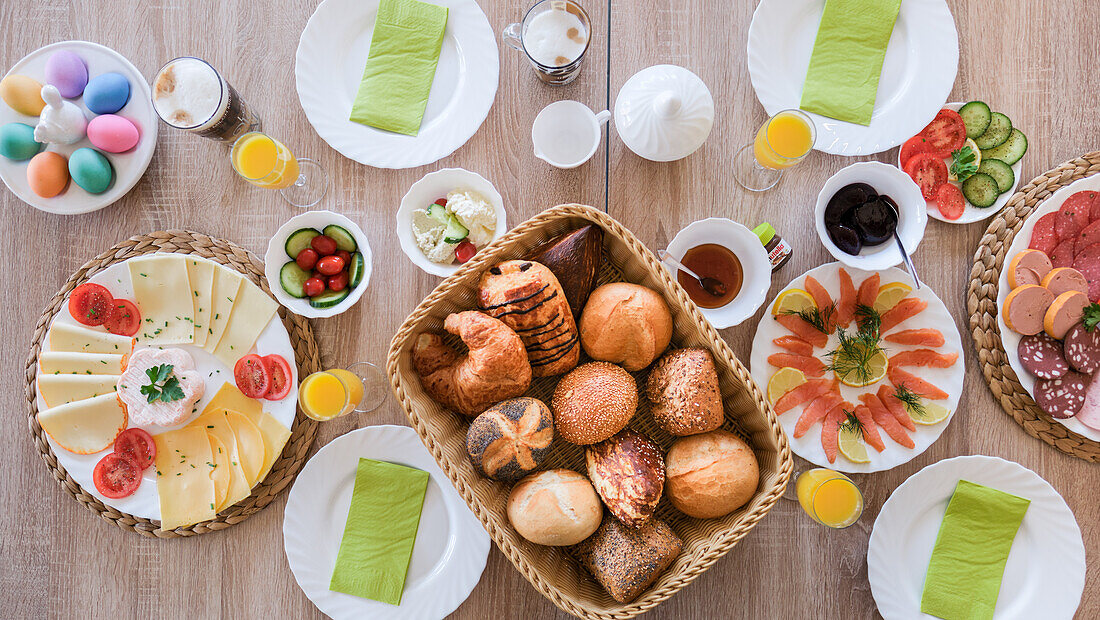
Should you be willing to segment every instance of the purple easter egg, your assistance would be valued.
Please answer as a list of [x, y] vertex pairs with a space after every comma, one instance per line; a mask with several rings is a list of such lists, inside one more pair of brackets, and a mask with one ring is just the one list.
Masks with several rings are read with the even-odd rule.
[[45, 70], [45, 77], [47, 83], [56, 87], [61, 95], [66, 98], [76, 98], [81, 96], [88, 82], [89, 76], [87, 66], [81, 57], [69, 50], [59, 50], [51, 55], [46, 61]]

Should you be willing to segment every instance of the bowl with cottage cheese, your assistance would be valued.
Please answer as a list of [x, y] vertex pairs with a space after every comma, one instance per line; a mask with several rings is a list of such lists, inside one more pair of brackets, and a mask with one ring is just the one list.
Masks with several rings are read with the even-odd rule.
[[446, 168], [428, 174], [412, 185], [403, 198], [396, 216], [397, 233], [402, 249], [412, 262], [429, 274], [445, 277], [451, 275], [478, 252], [507, 231], [506, 215], [501, 195], [490, 182], [479, 174], [459, 168]]

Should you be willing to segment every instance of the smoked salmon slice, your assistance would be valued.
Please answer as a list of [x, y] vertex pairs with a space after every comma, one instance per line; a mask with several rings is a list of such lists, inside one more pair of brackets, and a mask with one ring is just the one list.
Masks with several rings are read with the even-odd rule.
[[928, 303], [921, 299], [913, 297], [906, 297], [897, 303], [894, 307], [882, 314], [881, 318], [880, 333], [884, 333], [895, 327], [904, 321], [920, 313], [927, 307]]
[[919, 329], [911, 329], [899, 331], [885, 336], [883, 339], [889, 342], [906, 345], [933, 347], [943, 346], [945, 343], [945, 339], [943, 335], [939, 330], [932, 328], [923, 328]]
[[827, 291], [816, 279], [811, 276], [806, 276], [804, 286], [807, 292], [811, 295], [821, 314], [825, 319], [827, 331], [831, 333], [835, 329], [836, 319], [836, 305]]
[[914, 431], [916, 427], [904, 404], [895, 394], [893, 389], [888, 384], [882, 384], [879, 389], [877, 394], [880, 401], [884, 404], [887, 409], [903, 427], [910, 431]]
[[833, 381], [826, 379], [811, 379], [789, 390], [778, 399], [773, 408], [776, 414], [781, 414], [792, 409], [797, 406], [815, 399], [831, 389], [833, 385]]
[[855, 311], [857, 300], [857, 292], [851, 277], [844, 268], [839, 268], [838, 272], [839, 280], [839, 298], [837, 302], [836, 318], [835, 323], [841, 327], [847, 328], [855, 316]]
[[862, 428], [862, 435], [866, 443], [881, 453], [885, 449], [885, 445], [878, 433], [877, 429], [869, 408], [865, 405], [861, 405], [854, 408], [853, 413], [859, 421]]
[[822, 421], [831, 410], [843, 401], [842, 397], [835, 391], [828, 391], [817, 398], [806, 407], [796, 423], [793, 435], [796, 438], [802, 437], [816, 423]]
[[917, 394], [933, 400], [943, 400], [948, 398], [948, 394], [942, 390], [928, 382], [900, 368], [891, 365], [886, 372], [891, 383], [898, 387], [904, 386], [911, 391]]
[[827, 334], [820, 331], [801, 317], [794, 314], [781, 314], [775, 317], [778, 322], [794, 334], [818, 348], [824, 348], [828, 342], [828, 338]]
[[931, 349], [923, 348], [921, 349], [908, 350], [897, 353], [889, 358], [889, 364], [893, 366], [918, 366], [923, 367], [946, 368], [950, 367], [958, 360], [958, 353], [942, 354]]
[[788, 335], [773, 339], [773, 344], [790, 352], [798, 355], [811, 356], [813, 355], [814, 348], [812, 344], [796, 336], [791, 335]]
[[822, 446], [828, 460], [831, 463], [835, 462], [838, 449], [838, 435], [840, 423], [846, 419], [843, 409], [844, 403], [842, 403], [833, 408], [826, 416], [823, 422], [821, 437]]
[[820, 377], [825, 373], [826, 367], [822, 361], [814, 357], [781, 352], [770, 355], [766, 360], [772, 365], [780, 368], [787, 367], [791, 367], [801, 371], [808, 376], [816, 377]]
[[857, 304], [869, 307], [873, 307], [875, 301], [878, 295], [880, 284], [880, 275], [875, 273], [864, 280], [860, 285], [857, 295]]
[[889, 412], [875, 394], [862, 394], [860, 399], [870, 412], [875, 423], [885, 431], [895, 442], [908, 448], [913, 448], [915, 444], [895, 417]]

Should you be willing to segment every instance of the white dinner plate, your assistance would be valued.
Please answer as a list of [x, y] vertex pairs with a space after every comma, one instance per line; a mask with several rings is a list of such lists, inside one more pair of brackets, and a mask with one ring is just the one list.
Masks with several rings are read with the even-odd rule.
[[350, 121], [349, 116], [364, 70], [379, 4], [378, 0], [323, 0], [309, 20], [301, 36], [296, 55], [295, 73], [298, 96], [309, 121], [324, 140], [343, 155], [362, 164], [383, 168], [407, 168], [429, 164], [451, 154], [473, 136], [485, 119], [493, 103], [498, 86], [499, 60], [495, 35], [486, 17], [474, 0], [432, 0], [449, 9], [446, 30], [433, 83], [419, 134], [411, 136], [381, 130]]
[[[132, 495], [117, 499], [106, 498], [97, 492], [92, 475], [95, 466], [111, 449], [88, 455], [78, 455], [63, 448], [46, 435], [47, 440], [59, 464], [74, 478], [84, 491], [108, 506], [136, 517], [159, 520], [161, 516], [155, 466], [145, 469], [141, 484]], [[260, 355], [278, 354], [288, 361], [292, 372], [290, 393], [280, 401], [262, 400], [263, 409], [287, 428], [291, 428], [296, 413], [298, 376], [294, 353], [286, 328], [276, 313], [258, 338], [252, 351]], [[164, 345], [182, 349], [191, 355], [195, 362], [196, 370], [203, 376], [205, 384], [204, 396], [195, 405], [200, 414], [225, 382], [234, 383], [233, 369], [225, 367], [216, 357], [199, 347], [182, 345]], [[122, 261], [92, 275], [88, 281], [106, 287], [115, 298], [134, 299], [127, 261]], [[197, 412], [182, 424], [171, 427], [152, 425], [139, 426], [152, 435], [183, 427], [199, 414]], [[56, 314], [51, 326], [61, 323], [79, 325], [68, 311], [67, 299], [62, 310]], [[48, 408], [36, 388], [36, 401], [39, 412]], [[42, 352], [51, 351], [48, 332], [42, 343]], [[180, 254], [190, 260], [213, 261], [191, 254]], [[139, 343], [137, 349], [146, 348]]]
[[[152, 106], [149, 86], [144, 76], [124, 57], [115, 51], [99, 44], [82, 41], [64, 41], [39, 48], [12, 66], [8, 73], [25, 75], [45, 84], [45, 63], [54, 52], [61, 50], [72, 51], [82, 58], [87, 66], [90, 79], [107, 72], [116, 72], [125, 76], [130, 85], [130, 97], [126, 104], [117, 114], [134, 123], [139, 131], [139, 143], [132, 149], [124, 153], [103, 153], [114, 168], [115, 177], [108, 189], [100, 194], [90, 194], [70, 180], [66, 190], [53, 198], [44, 198], [34, 193], [29, 186], [26, 173], [28, 161], [12, 161], [0, 156], [0, 178], [15, 195], [28, 204], [42, 211], [58, 214], [79, 214], [99, 210], [115, 202], [130, 191], [146, 171], [156, 146], [159, 120]], [[35, 126], [39, 118], [21, 115], [0, 101], [0, 126], [13, 121]], [[57, 152], [67, 157], [78, 148], [93, 146], [86, 137], [72, 145], [49, 144], [43, 151]], [[82, 98], [67, 99], [80, 107], [89, 120], [97, 116], [86, 109]]]
[[[958, 360], [950, 368], [905, 368], [911, 373], [933, 384], [949, 394], [948, 400], [930, 401], [947, 407], [952, 413], [947, 419], [932, 425], [915, 424], [916, 430], [908, 432], [915, 445], [910, 449], [896, 443], [879, 429], [885, 448], [881, 454], [868, 445], [869, 463], [853, 463], [838, 452], [835, 463], [829, 463], [821, 443], [821, 424], [816, 424], [803, 437], [795, 438], [793, 431], [805, 405], [801, 405], [777, 416], [790, 441], [792, 452], [819, 466], [850, 473], [868, 473], [887, 470], [907, 462], [918, 456], [939, 438], [952, 420], [963, 390], [965, 371], [964, 349], [953, 319], [943, 303], [927, 285], [914, 289], [909, 295], [929, 302], [925, 310], [898, 325], [893, 331], [931, 327], [939, 328], [945, 339], [945, 344], [935, 349], [942, 353], [958, 353]], [[768, 355], [784, 351], [772, 343], [773, 339], [791, 333], [772, 317], [773, 298], [767, 305], [754, 337], [750, 360], [751, 373], [756, 384], [765, 391], [769, 379], [778, 369], [767, 362]], [[781, 292], [795, 288], [804, 288], [805, 276], [812, 276], [821, 283], [835, 300], [838, 296], [840, 263], [834, 262], [812, 269], [791, 281]], [[859, 405], [858, 395], [876, 392], [882, 382], [890, 383], [885, 377], [881, 382], [862, 388], [840, 385], [842, 397], [852, 404]], [[879, 271], [882, 285], [892, 282], [903, 282], [912, 286], [912, 279], [897, 267]], [[845, 267], [856, 287], [873, 272]], [[906, 349], [920, 348], [881, 341], [888, 356]], [[830, 336], [826, 351], [836, 347], [836, 334]], [[828, 360], [821, 357], [821, 349], [814, 353], [828, 365]]]
[[[1025, 370], [1019, 360], [1018, 349], [1021, 335], [1011, 330], [1005, 325], [1001, 311], [1010, 289], [1007, 279], [1008, 264], [1015, 255], [1028, 248], [1035, 224], [1042, 216], [1058, 210], [1069, 196], [1079, 191], [1089, 190], [1100, 191], [1100, 175], [1094, 175], [1074, 182], [1058, 190], [1044, 201], [1026, 219], [1006, 252], [998, 282], [997, 311], [997, 324], [1000, 331], [1003, 347], [1012, 370], [1021, 386], [1034, 398], [1035, 376]], [[1090, 428], [1072, 417], [1063, 419], [1051, 418], [1069, 429], [1094, 441], [1100, 441], [1100, 430]]]
[[[305, 464], [291, 489], [285, 511], [283, 527], [284, 547], [294, 577], [306, 596], [324, 613], [332, 618], [413, 619], [438, 619], [449, 615], [467, 598], [484, 571], [490, 545], [489, 537], [411, 428], [391, 425], [380, 425], [353, 430], [327, 444]], [[400, 464], [428, 471], [430, 478], [400, 605], [396, 606], [330, 590], [329, 586], [347, 519], [360, 457]]]
[[1019, 464], [999, 458], [981, 455], [956, 457], [937, 462], [917, 472], [898, 487], [884, 504], [875, 521], [869, 542], [867, 559], [870, 587], [879, 611], [885, 620], [934, 617], [920, 612], [920, 602], [926, 572], [947, 505], [959, 480], [964, 479], [1028, 499], [1030, 503], [1009, 553], [994, 614], [995, 619], [1043, 618], [1048, 619], [1072, 618], [1080, 602], [1085, 582], [1085, 553], [1080, 530], [1071, 511], [1057, 491], [1037, 474]]
[[[898, 145], [924, 128], [946, 101], [955, 81], [959, 55], [958, 35], [951, 13], [944, 0], [904, 0], [886, 51], [871, 122], [867, 127], [809, 113], [817, 129], [816, 149], [827, 153], [852, 156], [877, 153]], [[825, 0], [762, 0], [754, 13], [748, 36], [748, 67], [752, 84], [758, 99], [770, 116], [785, 109], [798, 108]]]

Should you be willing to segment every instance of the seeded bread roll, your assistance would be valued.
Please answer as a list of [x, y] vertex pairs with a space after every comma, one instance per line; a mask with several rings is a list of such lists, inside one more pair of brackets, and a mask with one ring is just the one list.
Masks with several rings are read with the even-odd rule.
[[538, 468], [549, 453], [554, 435], [553, 420], [549, 408], [540, 400], [528, 397], [521, 397], [503, 401], [489, 408], [475, 419], [468, 430], [466, 447], [469, 457], [482, 475], [502, 482], [514, 482]]
[[588, 445], [605, 440], [624, 428], [635, 414], [638, 397], [636, 383], [631, 375], [616, 365], [604, 362], [592, 362], [578, 367], [561, 379], [553, 394], [551, 406], [557, 431], [565, 440], [578, 445]]
[[646, 395], [651, 404], [651, 412], [656, 422], [671, 435], [684, 436], [707, 432], [719, 428], [724, 420], [724, 412], [714, 360], [709, 351], [701, 348], [686, 348], [669, 352], [659, 359], [648, 377]]
[[738, 509], [750, 500], [756, 491], [759, 481], [758, 463], [750, 447], [736, 435], [722, 430], [678, 439], [671, 447], [667, 456], [666, 486], [670, 500], [676, 508], [690, 516], [698, 518], [717, 518]]
[[588, 537], [599, 527], [603, 514], [599, 499], [591, 484], [583, 475], [569, 469], [555, 469], [530, 475], [515, 485], [509, 497], [507, 511], [509, 520], [521, 536], [534, 543], [551, 546], [563, 546], [576, 544]]
[[630, 602], [653, 584], [664, 570], [670, 566], [682, 550], [682, 542], [667, 524], [658, 519], [653, 519], [637, 529], [626, 526], [615, 518], [606, 518], [594, 535], [573, 548], [579, 560], [604, 588], [612, 598], [621, 603]]
[[636, 284], [618, 282], [602, 285], [592, 292], [581, 316], [579, 330], [583, 348], [593, 359], [621, 364], [627, 371], [637, 371], [649, 366], [669, 345], [672, 333], [672, 316], [663, 298], [653, 290]]

